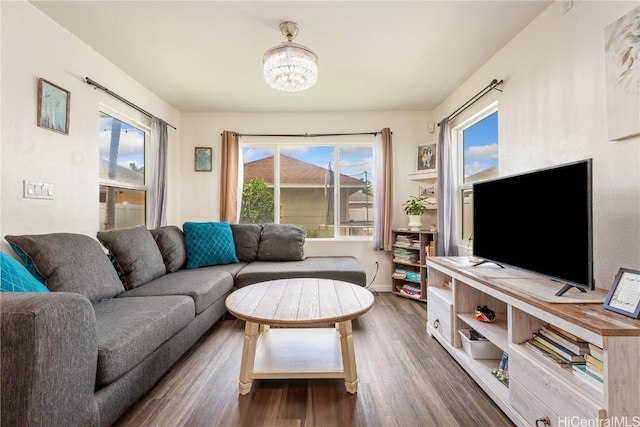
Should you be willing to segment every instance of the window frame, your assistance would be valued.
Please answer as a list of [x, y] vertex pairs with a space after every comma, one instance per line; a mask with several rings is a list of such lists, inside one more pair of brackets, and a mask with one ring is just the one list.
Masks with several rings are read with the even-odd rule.
[[[285, 141], [280, 139], [253, 137], [245, 139], [241, 137], [239, 143], [239, 168], [244, 168], [243, 151], [249, 148], [273, 150], [274, 160], [274, 181], [279, 184], [274, 186], [274, 223], [280, 223], [281, 215], [279, 207], [281, 202], [280, 167], [281, 148], [293, 148], [303, 146], [313, 147], [330, 146], [335, 150], [332, 162], [334, 166], [333, 172], [334, 182], [339, 182], [340, 172], [340, 149], [345, 148], [370, 148], [372, 160], [371, 176], [367, 179], [374, 185], [375, 159], [376, 154], [374, 137], [369, 140], [363, 140], [361, 136], [349, 142], [349, 136], [339, 138], [341, 140], [319, 138], [312, 141], [287, 137]], [[306, 237], [315, 241], [334, 241], [338, 240], [359, 241], [373, 241], [373, 235], [348, 236], [340, 234], [340, 212], [341, 206], [340, 191], [335, 191], [334, 196], [333, 216], [337, 223], [333, 226], [334, 232], [333, 237]], [[238, 194], [241, 196], [244, 182], [238, 181]], [[372, 218], [372, 228], [376, 219]], [[240, 206], [237, 213], [240, 217]]]
[[[143, 212], [144, 221], [143, 225], [146, 226], [148, 205], [147, 207], [148, 178], [149, 178], [148, 172], [149, 168], [148, 161], [148, 156], [150, 145], [150, 137], [151, 129], [150, 125], [141, 122], [121, 111], [113, 108], [100, 102], [98, 109], [98, 119], [100, 119], [100, 115], [106, 115], [125, 123], [130, 126], [137, 128], [143, 132], [144, 136], [143, 152], [144, 174], [144, 184], [139, 185], [102, 178], [98, 173], [98, 189], [103, 186], [118, 189], [138, 191], [144, 193], [144, 214]], [[102, 230], [99, 217], [98, 222], [98, 228]], [[100, 147], [98, 143], [98, 152]]]
[[[464, 216], [464, 202], [465, 192], [468, 192], [471, 199], [471, 208], [473, 208], [473, 186], [474, 182], [465, 183], [464, 174], [464, 145], [463, 132], [494, 113], [498, 113], [498, 146], [499, 148], [500, 134], [499, 130], [500, 116], [498, 101], [494, 101], [451, 129], [453, 153], [455, 158], [454, 167], [454, 179], [456, 191], [456, 213], [458, 240], [458, 246], [466, 248], [469, 240], [472, 240], [473, 228], [471, 228], [470, 236], [463, 236], [464, 226], [463, 220]], [[500, 162], [498, 148], [498, 166]]]

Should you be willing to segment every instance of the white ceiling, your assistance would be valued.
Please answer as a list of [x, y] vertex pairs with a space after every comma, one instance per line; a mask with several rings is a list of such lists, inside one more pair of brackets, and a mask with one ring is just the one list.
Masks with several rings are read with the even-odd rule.
[[[248, 111], [373, 111], [430, 110], [434, 108], [548, 6], [551, 1], [31, 1], [34, 5], [157, 95], [182, 112]], [[284, 41], [278, 26], [284, 20], [293, 20], [301, 26], [296, 42], [311, 48], [318, 56], [319, 78], [316, 86], [304, 92], [284, 93], [269, 88], [262, 79], [262, 56], [266, 50]], [[98, 81], [109, 88], [109, 81]]]

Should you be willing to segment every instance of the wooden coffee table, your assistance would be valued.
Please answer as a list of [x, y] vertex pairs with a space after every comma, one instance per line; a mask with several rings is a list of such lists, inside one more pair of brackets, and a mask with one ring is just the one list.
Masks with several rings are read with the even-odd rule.
[[[249, 394], [253, 379], [332, 378], [344, 378], [347, 391], [352, 394], [357, 392], [357, 375], [353, 341], [351, 319], [359, 317], [370, 309], [374, 301], [372, 293], [360, 286], [345, 282], [325, 279], [299, 278], [268, 281], [241, 288], [229, 295], [225, 303], [228, 311], [246, 323], [239, 384], [240, 395]], [[325, 327], [335, 323], [335, 328]]]

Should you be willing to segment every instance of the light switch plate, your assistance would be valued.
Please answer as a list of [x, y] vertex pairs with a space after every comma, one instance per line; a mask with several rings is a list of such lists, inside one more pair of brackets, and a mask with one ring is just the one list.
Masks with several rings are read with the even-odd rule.
[[23, 180], [23, 198], [41, 199], [54, 200], [54, 188], [53, 184], [37, 182]]

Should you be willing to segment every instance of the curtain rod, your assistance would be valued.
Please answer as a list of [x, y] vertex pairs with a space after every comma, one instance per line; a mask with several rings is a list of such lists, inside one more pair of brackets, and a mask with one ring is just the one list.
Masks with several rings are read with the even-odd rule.
[[[502, 93], [502, 90], [496, 87], [503, 84], [503, 80], [497, 81], [497, 79], [493, 79], [489, 85], [488, 85], [466, 102], [460, 107], [448, 116], [447, 119], [452, 120], [480, 99], [489, 92], [494, 89]], [[440, 123], [437, 124], [440, 126]]]
[[241, 136], [249, 136], [272, 137], [314, 137], [337, 136], [342, 136], [365, 135], [376, 135], [381, 132], [358, 132], [356, 133], [342, 133], [320, 134], [307, 134], [309, 133], [301, 134], [245, 134], [237, 133], [234, 135]]
[[[98, 89], [102, 90], [108, 94], [140, 112], [148, 117], [153, 118], [155, 116], [124, 98], [101, 85], [96, 82], [88, 77], [85, 78], [86, 83], [93, 86]], [[167, 122], [167, 125], [176, 130], [178, 129]]]

